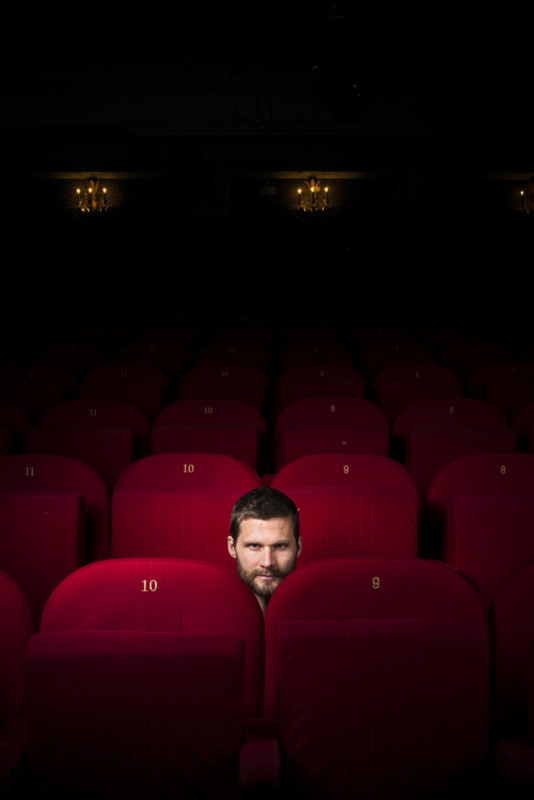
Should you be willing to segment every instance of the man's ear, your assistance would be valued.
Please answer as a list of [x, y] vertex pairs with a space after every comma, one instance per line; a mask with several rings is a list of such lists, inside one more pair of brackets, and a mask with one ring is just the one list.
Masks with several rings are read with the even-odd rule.
[[229, 535], [227, 540], [228, 546], [228, 550], [230, 555], [235, 559], [236, 557], [235, 543], [233, 537]]
[[296, 555], [297, 557], [300, 556], [302, 549], [302, 537], [299, 537], [297, 547], [297, 551]]

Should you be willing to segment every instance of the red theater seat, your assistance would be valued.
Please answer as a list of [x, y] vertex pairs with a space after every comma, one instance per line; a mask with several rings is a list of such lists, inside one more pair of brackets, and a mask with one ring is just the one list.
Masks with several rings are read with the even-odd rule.
[[155, 418], [152, 427], [152, 450], [155, 454], [173, 452], [194, 452], [217, 453], [230, 455], [247, 464], [257, 471], [263, 471], [260, 466], [266, 444], [267, 426], [263, 417], [256, 408], [240, 401], [226, 398], [178, 400], [165, 406]]
[[100, 477], [92, 468], [80, 461], [66, 456], [39, 454], [11, 454], [0, 456], [0, 491], [7, 492], [50, 493], [54, 494], [66, 492], [80, 495], [84, 502], [86, 525], [85, 533], [87, 549], [86, 560], [97, 560], [108, 556], [109, 534], [109, 496], [104, 483]]
[[420, 496], [414, 481], [406, 467], [386, 457], [372, 455], [332, 454], [304, 456], [287, 464], [272, 478], [271, 485], [291, 497], [299, 509], [303, 548], [298, 562], [304, 563], [327, 557], [337, 556], [416, 557], [418, 553], [418, 532], [420, 505]]
[[338, 341], [310, 341], [306, 340], [286, 344], [277, 355], [277, 370], [279, 374], [295, 367], [299, 367], [307, 364], [312, 365], [337, 364], [348, 366], [352, 366], [353, 358], [351, 351]]
[[148, 365], [141, 365], [135, 364], [106, 364], [88, 373], [80, 383], [78, 393], [79, 398], [83, 400], [108, 400], [125, 402], [136, 407], [152, 420], [162, 407], [168, 401], [171, 388], [169, 379], [165, 373], [155, 367]]
[[132, 464], [120, 477], [113, 492], [111, 506], [111, 557], [168, 557], [191, 558], [213, 562], [233, 572], [236, 567], [226, 548], [232, 507], [242, 494], [260, 485], [260, 478], [252, 468], [232, 457], [220, 454], [192, 453], [165, 453], [146, 457]]
[[522, 494], [488, 495], [451, 497], [448, 508], [446, 561], [468, 578], [476, 588], [487, 608], [503, 582], [512, 574], [523, 566], [534, 561], [534, 492], [528, 495]]
[[252, 341], [213, 341], [200, 348], [196, 356], [196, 365], [219, 365], [227, 366], [232, 364], [256, 369], [262, 373], [266, 374], [269, 368], [271, 357], [268, 349], [260, 343]]
[[431, 398], [460, 398], [463, 394], [463, 386], [459, 377], [446, 367], [432, 363], [414, 364], [402, 364], [390, 367], [377, 374], [372, 383], [373, 398], [383, 410], [389, 420], [393, 421], [406, 407], [420, 400]]
[[51, 592], [65, 576], [85, 563], [86, 557], [85, 524], [85, 509], [82, 497], [78, 494], [70, 492], [0, 492], [0, 565], [22, 588], [27, 598], [35, 623], [38, 628], [44, 606]]
[[132, 461], [147, 454], [150, 450], [151, 430], [149, 420], [138, 408], [122, 401], [90, 400], [70, 400], [53, 407], [44, 414], [38, 425], [29, 432], [28, 450], [33, 453], [45, 453], [68, 456], [79, 459], [93, 468], [102, 478], [110, 493], [118, 477]]
[[488, 403], [471, 398], [444, 398], [421, 400], [410, 405], [400, 412], [393, 423], [392, 434], [394, 443], [400, 444], [399, 450], [401, 457], [410, 470], [422, 491], [426, 491], [432, 479], [445, 464], [462, 457], [479, 453], [514, 452], [516, 448], [516, 434], [509, 426], [503, 414]]
[[270, 383], [268, 377], [261, 371], [252, 367], [233, 364], [225, 365], [202, 364], [194, 367], [186, 372], [182, 377], [179, 387], [179, 399], [228, 398], [247, 403], [255, 408], [259, 413], [263, 413], [266, 395]]
[[438, 557], [445, 558], [448, 537], [454, 542], [455, 533], [454, 528], [447, 525], [448, 506], [452, 498], [473, 495], [534, 494], [534, 454], [517, 453], [495, 453], [471, 455], [456, 460], [444, 466], [432, 480], [426, 492], [425, 505], [425, 527], [424, 536], [427, 540], [428, 551]]
[[493, 599], [490, 616], [492, 647], [492, 669], [494, 689], [493, 711], [496, 735], [502, 738], [526, 732], [528, 703], [528, 683], [529, 661], [534, 645], [534, 564], [530, 563], [517, 570], [500, 586]]
[[76, 379], [69, 371], [52, 365], [42, 364], [7, 367], [0, 369], [0, 400], [10, 403], [22, 409], [29, 419], [31, 424], [35, 424], [46, 410], [56, 404], [72, 397], [76, 389]]
[[430, 347], [425, 344], [404, 338], [397, 341], [377, 341], [369, 344], [360, 351], [358, 359], [363, 373], [371, 383], [384, 370], [401, 365], [425, 365], [434, 364], [436, 359]]
[[519, 410], [528, 403], [534, 401], [534, 364], [527, 362], [506, 361], [502, 362], [486, 364], [475, 371], [469, 379], [468, 390], [472, 396], [488, 402], [500, 410], [510, 422]]
[[115, 631], [90, 631], [40, 634], [32, 638], [27, 651], [29, 759], [34, 784], [39, 794], [59, 799], [109, 797], [139, 800], [176, 796], [187, 799], [236, 796], [240, 749], [244, 731], [243, 702], [244, 644], [237, 637], [185, 635]]
[[250, 718], [261, 713], [263, 690], [263, 619], [260, 608], [253, 594], [239, 578], [212, 564], [168, 558], [162, 559], [141, 559], [130, 558], [108, 560], [88, 565], [69, 575], [52, 594], [44, 610], [41, 625], [42, 632], [104, 630], [143, 631], [177, 633], [188, 635], [234, 637], [242, 639], [246, 644], [245, 711]]
[[25, 701], [26, 697], [25, 667], [24, 663], [26, 647], [35, 629], [27, 599], [21, 587], [5, 571], [0, 571], [0, 647], [2, 655], [0, 662], [0, 796], [15, 796], [22, 777], [23, 760], [27, 746], [26, 713]]
[[27, 437], [30, 427], [30, 423], [27, 414], [21, 409], [11, 403], [0, 401], [0, 429], [3, 433], [2, 441], [3, 446], [0, 452], [4, 454], [12, 453], [25, 452], [27, 447]]
[[331, 452], [373, 454], [383, 456], [389, 456], [390, 425], [382, 410], [375, 404], [363, 398], [333, 396], [301, 398], [282, 410], [275, 423], [275, 469], [279, 470], [285, 463], [306, 455]]
[[414, 559], [335, 559], [312, 564], [289, 575], [270, 600], [265, 619], [266, 671], [265, 714], [276, 722], [283, 766], [282, 783], [286, 791], [316, 798], [385, 797], [444, 797], [478, 784], [486, 759], [490, 683], [488, 622], [479, 599], [469, 583], [445, 565]]
[[292, 368], [280, 375], [276, 382], [275, 391], [275, 413], [278, 417], [282, 410], [297, 400], [308, 397], [317, 396], [347, 396], [364, 398], [367, 384], [363, 376], [352, 367], [341, 364], [327, 364], [321, 365], [309, 364]]

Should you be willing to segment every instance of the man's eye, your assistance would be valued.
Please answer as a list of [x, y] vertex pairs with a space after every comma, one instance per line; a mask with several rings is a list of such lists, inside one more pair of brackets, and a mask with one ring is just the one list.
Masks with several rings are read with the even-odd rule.
[[287, 543], [280, 543], [276, 545], [277, 549], [287, 549], [288, 546]]

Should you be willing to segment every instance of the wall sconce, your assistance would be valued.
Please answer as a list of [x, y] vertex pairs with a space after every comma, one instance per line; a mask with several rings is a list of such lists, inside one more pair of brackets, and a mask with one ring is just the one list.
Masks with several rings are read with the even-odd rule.
[[529, 179], [526, 190], [522, 189], [520, 192], [521, 204], [521, 212], [528, 214], [534, 212], [534, 178], [530, 180]]
[[308, 180], [305, 181], [307, 188], [305, 189], [299, 187], [297, 191], [298, 197], [298, 210], [303, 214], [317, 214], [325, 212], [328, 208], [329, 193], [329, 186], [321, 187], [320, 182], [315, 176], [311, 176]]
[[77, 187], [76, 191], [77, 197], [77, 206], [79, 211], [85, 214], [93, 215], [103, 213], [107, 208], [107, 188], [104, 186], [100, 186], [100, 182], [98, 178], [91, 177], [87, 179], [87, 185], [83, 188]]

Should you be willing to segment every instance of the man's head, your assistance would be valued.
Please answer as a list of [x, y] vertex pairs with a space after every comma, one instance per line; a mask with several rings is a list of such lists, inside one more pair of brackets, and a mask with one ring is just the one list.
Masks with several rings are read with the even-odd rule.
[[228, 541], [229, 554], [237, 561], [238, 574], [252, 590], [264, 612], [271, 596], [283, 579], [296, 568], [296, 560], [301, 551], [301, 543], [298, 510], [292, 500], [280, 491], [269, 487], [260, 487], [249, 492], [238, 500], [232, 511]]

